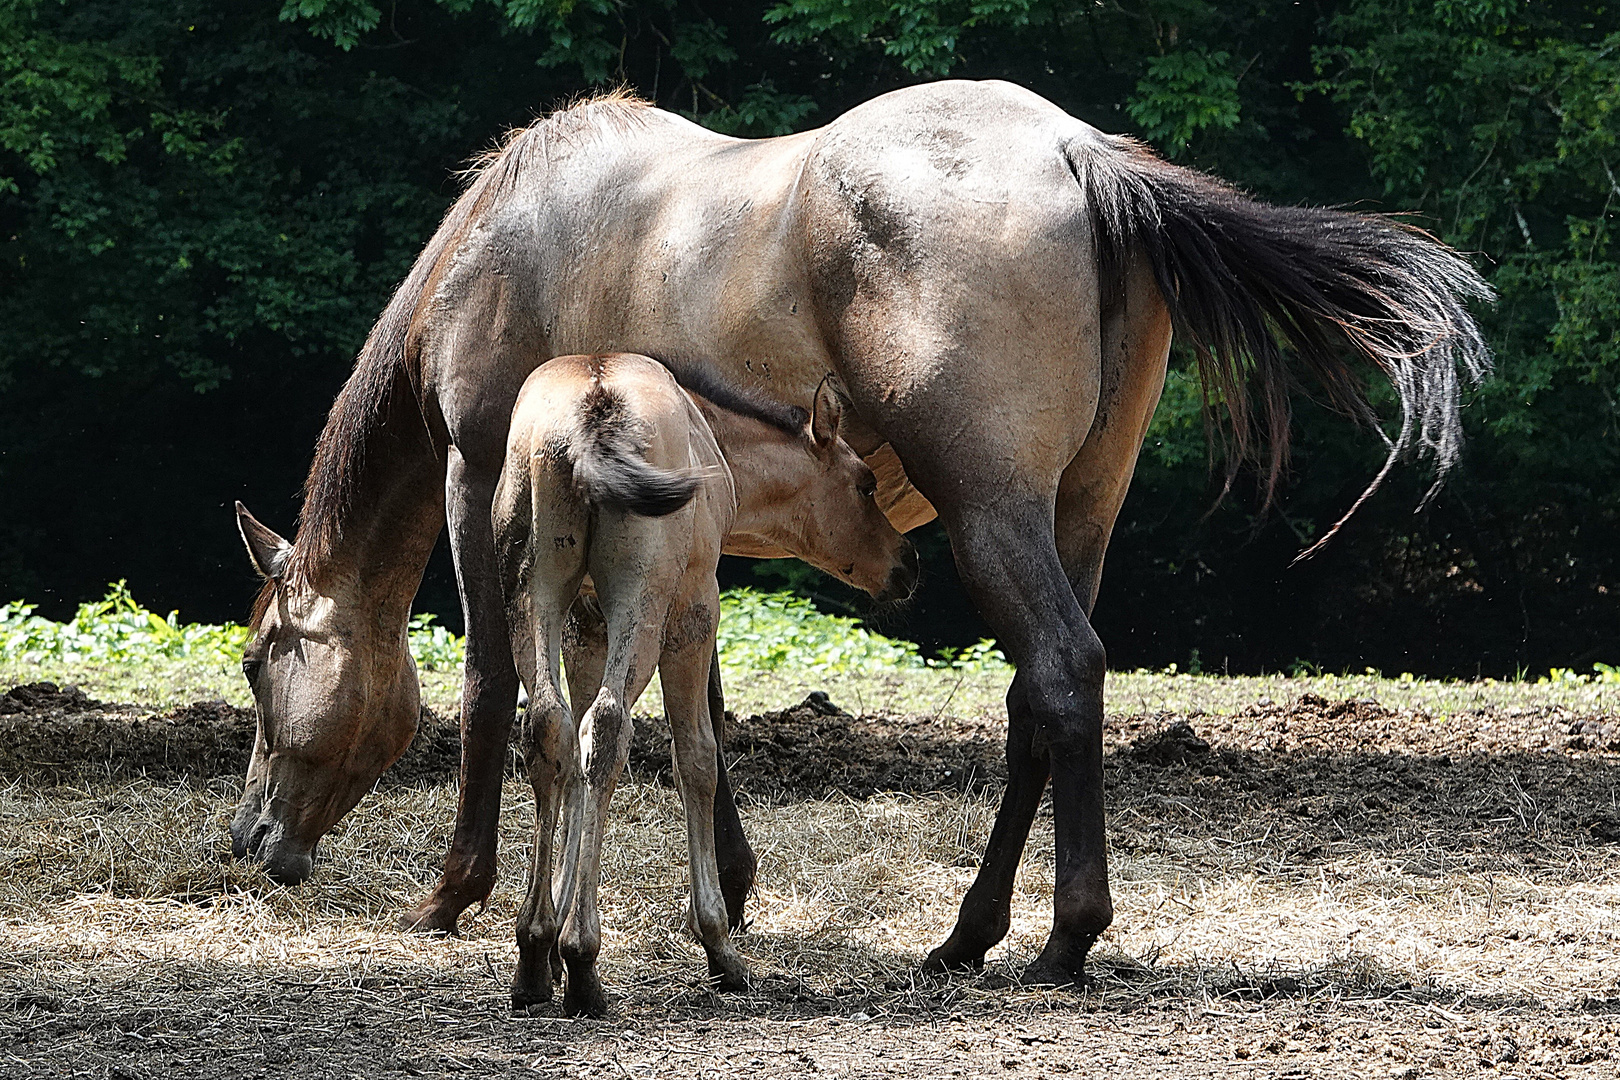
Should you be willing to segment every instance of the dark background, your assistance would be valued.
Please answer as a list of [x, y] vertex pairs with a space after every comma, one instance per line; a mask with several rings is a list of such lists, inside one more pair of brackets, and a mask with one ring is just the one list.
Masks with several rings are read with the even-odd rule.
[[[1013, 79], [1105, 130], [1135, 132], [1166, 153], [1274, 200], [1417, 212], [1413, 220], [1469, 252], [1502, 299], [1481, 315], [1498, 355], [1499, 376], [1469, 399], [1467, 460], [1423, 515], [1412, 514], [1430, 479], [1418, 465], [1398, 473], [1322, 555], [1292, 568], [1291, 559], [1354, 500], [1383, 455], [1377, 435], [1321, 408], [1299, 387], [1292, 464], [1279, 504], [1266, 512], [1247, 468], [1217, 506], [1226, 463], [1210, 449], [1198, 386], [1179, 356], [1113, 541], [1096, 621], [1114, 664], [1247, 671], [1309, 667], [1472, 676], [1620, 661], [1620, 322], [1620, 282], [1609, 224], [1620, 196], [1620, 17], [1601, 4], [1449, 0], [1432, 3], [1062, 3], [801, 0], [775, 5], [593, 0], [201, 3], [184, 0], [18, 0], [0, 13], [0, 599], [25, 598], [59, 619], [121, 577], [145, 605], [205, 622], [244, 618], [254, 586], [229, 510], [235, 498], [290, 535], [314, 438], [371, 322], [458, 190], [457, 171], [505, 130], [591, 89], [619, 83], [723, 131], [760, 136], [815, 126], [881, 91], [939, 76]], [[916, 534], [927, 558], [924, 589], [906, 609], [873, 612], [828, 580], [798, 567], [727, 562], [726, 582], [792, 587], [931, 648], [969, 643], [986, 632], [962, 597], [942, 534], [932, 526]], [[440, 550], [417, 605], [460, 625], [447, 556]]]

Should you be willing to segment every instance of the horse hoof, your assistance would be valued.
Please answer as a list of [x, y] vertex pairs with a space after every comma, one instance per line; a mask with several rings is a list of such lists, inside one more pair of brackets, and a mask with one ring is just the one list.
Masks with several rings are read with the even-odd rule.
[[599, 1019], [606, 1016], [608, 1009], [607, 999], [599, 986], [590, 990], [577, 992], [570, 989], [564, 992], [563, 1011], [566, 1016]]
[[1020, 980], [1023, 985], [1083, 988], [1091, 983], [1085, 973], [1085, 963], [1091, 947], [1096, 939], [1095, 935], [1069, 936], [1054, 930], [1042, 952], [1022, 973]]
[[1028, 987], [1041, 987], [1083, 989], [1091, 985], [1093, 981], [1083, 970], [1072, 970], [1065, 965], [1052, 963], [1037, 959], [1024, 969], [1018, 980], [1021, 985]]
[[751, 974], [747, 963], [736, 955], [709, 958], [709, 973], [714, 989], [720, 992], [746, 992], [751, 984]]
[[576, 975], [573, 971], [569, 971], [563, 999], [563, 1011], [566, 1016], [598, 1018], [605, 1016], [608, 1010], [608, 1002], [598, 977], [593, 970]]
[[434, 934], [448, 936], [459, 936], [457, 925], [459, 913], [450, 911], [437, 904], [423, 904], [400, 915], [397, 921], [399, 929], [407, 933]]
[[521, 988], [514, 987], [511, 996], [511, 1004], [513, 1012], [523, 1012], [531, 1007], [548, 1003], [554, 999], [549, 976], [538, 985], [527, 985]]
[[946, 943], [930, 952], [921, 965], [923, 973], [936, 974], [959, 973], [975, 973], [981, 971], [984, 965], [984, 951], [967, 949], [948, 940]]

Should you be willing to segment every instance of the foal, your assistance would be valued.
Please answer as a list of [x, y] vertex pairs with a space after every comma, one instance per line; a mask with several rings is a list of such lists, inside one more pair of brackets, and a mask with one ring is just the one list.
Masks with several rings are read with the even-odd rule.
[[[729, 534], [760, 550], [784, 549], [875, 595], [907, 595], [915, 576], [915, 554], [876, 506], [874, 474], [836, 434], [841, 400], [824, 381], [810, 414], [716, 384], [695, 369], [681, 374], [686, 390], [663, 363], [635, 354], [554, 358], [530, 374], [516, 401], [492, 515], [516, 664], [529, 698], [521, 742], [536, 800], [534, 860], [528, 892], [517, 919], [518, 965], [511, 996], [516, 1008], [552, 997], [554, 950], [566, 966], [565, 1012], [600, 1016], [607, 1007], [595, 965], [600, 947], [597, 889], [605, 813], [630, 747], [630, 709], [658, 667], [673, 739], [675, 772], [686, 816], [692, 891], [687, 923], [706, 951], [710, 973], [722, 989], [745, 989], [749, 970], [729, 939], [727, 914], [719, 883], [713, 824], [718, 752], [709, 711], [708, 683], [718, 612], [717, 561]], [[570, 613], [583, 588], [593, 589], [607, 627], [607, 655], [594, 701], [564, 703], [558, 670]], [[560, 881], [552, 889], [553, 836], [562, 807], [568, 816]]]

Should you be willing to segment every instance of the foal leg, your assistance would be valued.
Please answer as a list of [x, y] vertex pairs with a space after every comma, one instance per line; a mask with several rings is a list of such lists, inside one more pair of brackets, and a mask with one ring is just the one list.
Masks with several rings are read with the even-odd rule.
[[631, 732], [630, 707], [645, 688], [656, 665], [661, 642], [662, 619], [648, 616], [650, 598], [638, 593], [627, 603], [616, 603], [612, 596], [603, 596], [611, 647], [600, 691], [578, 726], [584, 777], [580, 837], [572, 875], [576, 886], [569, 906], [565, 911], [558, 949], [568, 972], [563, 1009], [569, 1015], [604, 1016], [607, 1006], [596, 965], [601, 943], [598, 900], [601, 848], [611, 796], [628, 757]]
[[718, 590], [711, 577], [703, 593], [689, 601], [680, 599], [672, 609], [666, 625], [683, 628], [679, 634], [666, 635], [660, 668], [666, 714], [671, 725], [676, 771], [687, 826], [691, 891], [688, 926], [706, 951], [709, 973], [722, 990], [745, 990], [749, 984], [748, 967], [730, 940], [726, 899], [722, 893], [714, 824], [719, 770], [715, 735], [709, 714], [709, 692], [714, 686], [710, 673], [718, 608]]
[[578, 750], [571, 718], [559, 695], [547, 679], [531, 699], [523, 727], [523, 749], [536, 802], [533, 857], [527, 893], [515, 923], [519, 958], [511, 992], [514, 1009], [552, 1000], [554, 982], [562, 974], [554, 967], [560, 926], [552, 894], [553, 840], [556, 830], [559, 800], [564, 782], [572, 781], [578, 772]]
[[[597, 597], [582, 592], [574, 601], [568, 613], [563, 637], [569, 700], [581, 712], [595, 700], [602, 685], [608, 650], [607, 628]], [[554, 894], [557, 910], [566, 912], [572, 905], [577, 883], [575, 873], [578, 866], [581, 832], [583, 828], [585, 791], [583, 774], [576, 769], [561, 795], [565, 830], [563, 863]], [[562, 972], [560, 957], [556, 969], [559, 980]]]
[[725, 712], [717, 645], [714, 645], [708, 665], [707, 710], [716, 750], [716, 779], [713, 814], [713, 831], [720, 887], [730, 928], [738, 929], [744, 921], [744, 906], [756, 880], [758, 860], [745, 835], [727, 769], [725, 751]]

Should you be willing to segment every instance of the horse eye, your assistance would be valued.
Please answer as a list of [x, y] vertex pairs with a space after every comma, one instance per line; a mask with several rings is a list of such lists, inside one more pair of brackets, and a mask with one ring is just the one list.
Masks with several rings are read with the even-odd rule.
[[242, 670], [244, 675], [250, 683], [256, 682], [258, 675], [263, 668], [264, 662], [262, 659], [245, 657], [242, 662]]
[[877, 482], [874, 480], [860, 485], [857, 490], [860, 495], [870, 498], [875, 497], [877, 490]]

